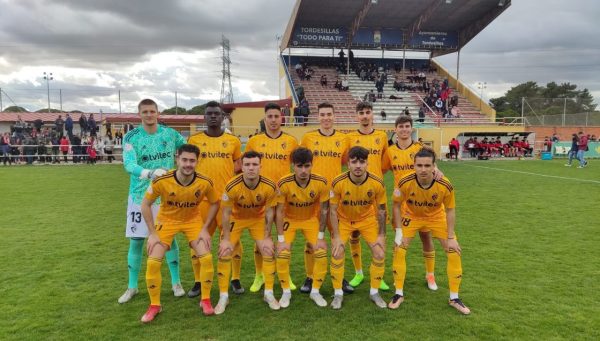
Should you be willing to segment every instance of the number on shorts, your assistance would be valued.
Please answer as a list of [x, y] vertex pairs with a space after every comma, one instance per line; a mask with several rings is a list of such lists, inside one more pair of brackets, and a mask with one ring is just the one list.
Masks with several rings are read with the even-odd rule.
[[283, 231], [287, 231], [290, 225], [290, 223], [288, 222], [284, 222], [283, 227]]
[[142, 217], [140, 212], [130, 212], [131, 218], [131, 222], [134, 223], [140, 223]]
[[232, 232], [233, 231], [235, 222], [230, 222], [230, 232]]
[[406, 227], [409, 226], [409, 225], [411, 221], [411, 219], [407, 218], [403, 218], [402, 221], [402, 225]]

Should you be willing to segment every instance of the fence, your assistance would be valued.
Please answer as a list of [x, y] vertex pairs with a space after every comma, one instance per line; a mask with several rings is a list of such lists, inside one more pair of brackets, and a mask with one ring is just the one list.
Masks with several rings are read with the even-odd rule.
[[522, 115], [527, 125], [534, 126], [600, 126], [600, 112], [589, 111], [587, 107], [579, 99], [563, 98], [522, 98]]

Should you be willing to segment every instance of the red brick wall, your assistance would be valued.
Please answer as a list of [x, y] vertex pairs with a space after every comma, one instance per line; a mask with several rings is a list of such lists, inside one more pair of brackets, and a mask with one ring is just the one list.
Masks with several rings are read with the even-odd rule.
[[527, 126], [525, 131], [530, 131], [536, 133], [536, 141], [543, 141], [545, 136], [551, 137], [555, 132], [561, 141], [570, 141], [573, 133], [577, 133], [582, 130], [585, 134], [596, 135], [596, 137], [600, 137], [600, 126], [589, 127], [581, 126], [583, 127], [575, 126], [564, 127], [560, 126]]

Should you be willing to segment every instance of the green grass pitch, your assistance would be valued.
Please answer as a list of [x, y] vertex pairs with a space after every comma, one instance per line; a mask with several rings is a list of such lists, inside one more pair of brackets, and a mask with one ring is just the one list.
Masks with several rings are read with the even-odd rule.
[[[231, 302], [224, 316], [202, 317], [196, 299], [172, 297], [168, 269], [163, 265], [162, 314], [149, 326], [138, 322], [149, 302], [144, 283], [145, 261], [140, 278], [140, 294], [130, 303], [119, 305], [117, 299], [127, 286], [126, 258], [128, 243], [124, 236], [124, 225], [128, 179], [121, 165], [12, 167], [0, 167], [0, 229], [1, 235], [0, 340], [103, 339], [363, 339], [393, 340], [402, 339], [600, 339], [599, 289], [600, 267], [600, 163], [592, 160], [586, 169], [566, 168], [561, 160], [545, 161], [508, 161], [441, 162], [439, 166], [455, 185], [457, 200], [457, 231], [463, 251], [463, 280], [460, 296], [472, 310], [471, 316], [462, 316], [447, 305], [446, 257], [437, 243], [436, 272], [439, 290], [433, 293], [426, 288], [420, 242], [415, 241], [409, 250], [405, 303], [396, 311], [378, 309], [368, 299], [368, 280], [352, 295], [346, 296], [343, 309], [339, 311], [317, 307], [304, 295], [294, 291], [291, 307], [274, 313], [263, 303], [261, 294], [231, 295]], [[246, 288], [250, 287], [254, 268], [249, 236], [245, 234], [242, 282]], [[291, 272], [297, 286], [303, 282], [302, 237], [295, 242]], [[182, 282], [187, 290], [193, 283], [187, 244], [180, 236]], [[392, 285], [391, 252], [393, 237], [390, 232], [385, 280]], [[368, 276], [370, 253], [363, 243], [363, 263]], [[322, 292], [329, 301], [332, 290], [328, 276]], [[351, 259], [346, 257], [346, 278], [353, 274]], [[213, 305], [218, 298], [216, 281], [212, 293]], [[391, 193], [391, 176], [385, 179]], [[382, 294], [388, 301], [392, 292]], [[276, 296], [282, 293], [276, 284]]]

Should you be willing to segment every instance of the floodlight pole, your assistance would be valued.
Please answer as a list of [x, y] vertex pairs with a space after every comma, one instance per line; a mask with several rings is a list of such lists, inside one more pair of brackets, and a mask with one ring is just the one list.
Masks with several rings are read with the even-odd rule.
[[479, 109], [481, 113], [482, 107], [482, 102], [483, 92], [487, 87], [487, 82], [478, 82], [478, 89], [480, 89], [480, 102]]
[[2, 94], [2, 88], [0, 88], [0, 112], [4, 111], [3, 110]]
[[47, 88], [47, 99], [48, 107], [47, 112], [50, 113], [50, 99], [49, 88], [49, 84], [50, 80], [54, 80], [53, 79], [52, 73], [48, 73], [44, 72], [43, 74], [44, 76], [44, 80], [46, 80]]

